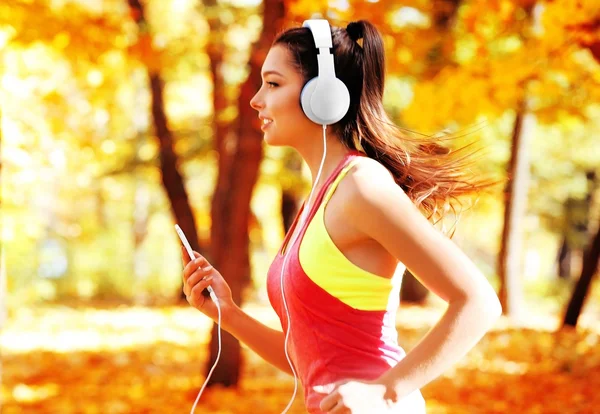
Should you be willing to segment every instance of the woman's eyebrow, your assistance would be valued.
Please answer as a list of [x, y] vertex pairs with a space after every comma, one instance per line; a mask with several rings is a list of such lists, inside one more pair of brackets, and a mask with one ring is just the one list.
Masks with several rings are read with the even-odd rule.
[[283, 77], [283, 76], [280, 72], [273, 70], [269, 70], [262, 73], [262, 75], [263, 77], [270, 74], [275, 75], [279, 75], [277, 76]]

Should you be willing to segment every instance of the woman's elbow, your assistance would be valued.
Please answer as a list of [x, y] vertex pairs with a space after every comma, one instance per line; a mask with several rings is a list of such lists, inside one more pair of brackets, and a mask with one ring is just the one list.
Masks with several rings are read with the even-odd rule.
[[470, 308], [469, 312], [474, 312], [479, 316], [481, 320], [487, 320], [490, 324], [494, 324], [499, 319], [503, 312], [501, 303], [495, 292], [490, 288], [464, 295], [459, 302], [464, 306]]
[[503, 308], [499, 299], [494, 291], [479, 295], [476, 300], [477, 306], [479, 310], [479, 314], [483, 317], [488, 320], [490, 324], [494, 324], [501, 316], [503, 312]]

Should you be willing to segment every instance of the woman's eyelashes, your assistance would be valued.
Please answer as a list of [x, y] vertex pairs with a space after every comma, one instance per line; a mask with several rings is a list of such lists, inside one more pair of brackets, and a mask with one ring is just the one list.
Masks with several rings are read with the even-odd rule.
[[[263, 82], [261, 86], [261, 88], [265, 86], [266, 85], [268, 89], [274, 88], [279, 86], [279, 84], [274, 82]], [[258, 91], [257, 92], [258, 94]]]

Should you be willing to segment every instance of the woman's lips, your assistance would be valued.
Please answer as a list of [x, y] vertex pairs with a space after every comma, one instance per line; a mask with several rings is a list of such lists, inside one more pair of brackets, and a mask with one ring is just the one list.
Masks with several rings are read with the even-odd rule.
[[261, 125], [261, 130], [265, 131], [272, 123], [273, 121], [269, 119], [263, 119], [263, 121]]

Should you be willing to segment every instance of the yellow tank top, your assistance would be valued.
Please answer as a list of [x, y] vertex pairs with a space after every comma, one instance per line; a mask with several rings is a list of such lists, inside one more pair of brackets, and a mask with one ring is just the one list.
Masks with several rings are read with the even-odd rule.
[[349, 162], [340, 172], [332, 183], [315, 214], [310, 222], [302, 240], [299, 252], [299, 259], [305, 273], [312, 281], [330, 294], [349, 306], [361, 310], [386, 310], [391, 305], [398, 304], [400, 286], [405, 267], [400, 263], [394, 276], [390, 279], [379, 276], [369, 272], [349, 261], [333, 242], [325, 226], [324, 217], [324, 211], [327, 204], [342, 179], [360, 158], [358, 157]]

